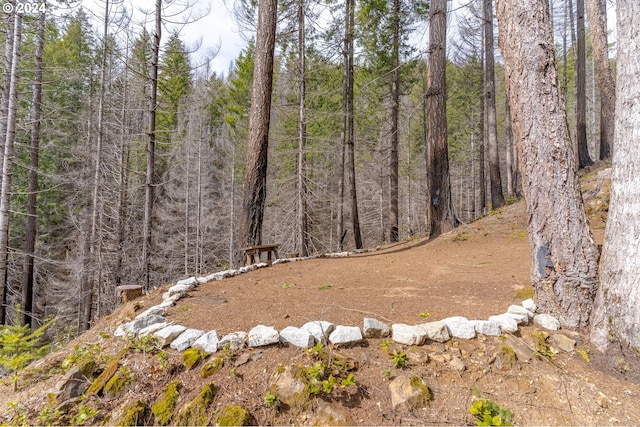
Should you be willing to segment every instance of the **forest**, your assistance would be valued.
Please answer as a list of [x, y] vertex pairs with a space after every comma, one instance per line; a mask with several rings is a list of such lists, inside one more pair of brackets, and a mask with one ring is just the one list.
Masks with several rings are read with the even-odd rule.
[[[218, 74], [182, 38], [176, 16], [188, 16], [193, 4], [157, 0], [142, 24], [136, 21], [125, 3], [102, 0], [93, 5], [48, 3], [41, 11], [19, 14], [16, 1], [0, 22], [0, 44], [3, 54], [1, 119], [0, 276], [4, 276], [0, 324], [38, 324], [56, 316], [61, 336], [73, 337], [119, 305], [115, 286], [136, 283], [150, 289], [176, 279], [225, 269], [242, 263], [241, 248], [250, 244], [277, 243], [283, 256], [302, 256], [363, 248], [436, 234], [470, 221], [523, 197], [523, 181], [512, 126], [503, 55], [498, 47], [499, 25], [492, 0], [447, 1], [359, 0], [316, 2], [312, 0], [252, 2], [237, 0], [234, 6], [235, 18], [249, 40], [227, 73]], [[607, 19], [616, 8], [604, 0], [580, 0], [550, 0], [545, 3], [550, 20], [559, 94], [565, 110], [572, 150], [579, 168], [611, 158], [616, 41], [607, 30]], [[271, 59], [263, 48], [271, 36]], [[250, 142], [263, 139], [259, 148]]]

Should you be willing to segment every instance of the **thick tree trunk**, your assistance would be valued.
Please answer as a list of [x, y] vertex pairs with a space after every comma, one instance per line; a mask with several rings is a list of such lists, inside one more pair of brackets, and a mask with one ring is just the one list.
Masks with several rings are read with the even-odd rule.
[[398, 153], [399, 137], [398, 127], [399, 117], [400, 95], [399, 87], [400, 85], [400, 73], [399, 69], [400, 61], [400, 0], [393, 0], [393, 38], [391, 98], [391, 122], [389, 174], [389, 205], [388, 222], [389, 232], [388, 236], [389, 242], [397, 242], [399, 233], [399, 208], [398, 204], [399, 182], [399, 157]]
[[431, 210], [431, 236], [437, 236], [454, 228], [457, 224], [453, 209], [451, 194], [448, 153], [446, 109], [446, 30], [447, 0], [433, 0], [430, 7], [429, 68], [427, 96], [428, 120], [428, 154], [429, 163], [427, 167], [430, 179], [429, 209]]
[[586, 2], [595, 71], [595, 76], [600, 92], [601, 115], [600, 116], [600, 145], [599, 158], [603, 160], [611, 157], [611, 149], [614, 142], [616, 90], [611, 65], [609, 60], [607, 39], [606, 18], [603, 12], [602, 4], [604, 0], [587, 0]]
[[39, 154], [40, 130], [42, 107], [42, 66], [45, 32], [45, 13], [41, 12], [38, 17], [38, 30], [35, 63], [35, 78], [33, 86], [32, 127], [30, 153], [30, 166], [28, 180], [28, 191], [25, 224], [25, 242], [24, 249], [25, 253], [23, 273], [22, 294], [23, 323], [33, 327], [34, 323], [33, 301], [34, 281], [34, 269], [35, 247], [37, 231], [37, 204], [38, 182]]
[[150, 289], [151, 257], [152, 235], [152, 223], [154, 196], [154, 188], [156, 137], [156, 123], [157, 103], [158, 77], [162, 23], [162, 0], [156, 0], [155, 21], [155, 32], [153, 36], [152, 55], [150, 82], [149, 114], [148, 137], [146, 158], [147, 162], [146, 169], [145, 196], [143, 227], [143, 285], [146, 292]]
[[515, 197], [514, 172], [514, 162], [513, 137], [512, 133], [510, 112], [508, 99], [507, 95], [505, 105], [505, 124], [506, 150], [506, 157], [505, 155], [507, 178], [506, 182], [507, 190], [507, 196], [511, 198]]
[[579, 167], [582, 168], [594, 164], [590, 157], [588, 149], [586, 125], [586, 49], [584, 15], [584, 0], [577, 0], [577, 34], [576, 67], [576, 115], [577, 135], [576, 135], [578, 151]]
[[306, 145], [306, 66], [305, 19], [304, 0], [298, 0], [298, 37], [299, 71], [299, 130], [298, 165], [298, 247], [299, 255], [303, 257], [308, 256], [308, 226], [307, 203], [307, 189], [306, 164], [307, 160]]
[[0, 312], [0, 324], [6, 324], [7, 281], [7, 267], [9, 231], [11, 184], [16, 128], [16, 119], [18, 104], [19, 69], [22, 19], [19, 13], [12, 14], [13, 22], [13, 41], [8, 101], [7, 110], [6, 135], [4, 146], [4, 153], [2, 167], [2, 181], [0, 187], [0, 279], [2, 283], [2, 290]]
[[505, 62], [505, 75], [511, 107], [514, 140], [519, 147], [520, 165], [523, 176], [523, 186], [529, 214], [528, 229], [532, 260], [532, 279], [538, 306], [544, 312], [557, 316], [563, 326], [582, 327], [587, 325], [596, 288], [598, 255], [585, 214], [578, 180], [575, 159], [569, 136], [564, 103], [560, 93], [548, 9], [546, 0], [523, 2], [519, 0], [497, 0], [497, 7], [500, 35], [500, 46]]
[[493, 24], [493, 11], [492, 4], [493, 0], [483, 0], [485, 55], [486, 86], [485, 95], [487, 127], [487, 132], [489, 171], [492, 209], [496, 209], [501, 207], [505, 204], [502, 187], [497, 135], [496, 103], [495, 98], [495, 74]]
[[[12, 14], [5, 14], [6, 26], [5, 44], [4, 57], [4, 66], [2, 92], [2, 97], [0, 103], [0, 166], [3, 162], [4, 150], [4, 146], [6, 138], [10, 84], [11, 63], [13, 55], [13, 28], [14, 18]], [[0, 175], [0, 183], [2, 178]]]
[[[486, 117], [485, 110], [485, 95], [486, 91], [485, 80], [486, 74], [484, 71], [485, 64], [484, 43], [481, 44], [481, 64], [482, 68], [481, 73], [480, 89], [481, 97], [480, 103], [479, 130], [480, 141], [479, 142], [478, 160], [479, 176], [478, 180], [479, 198], [479, 214], [476, 216], [481, 216], [485, 214], [486, 208], [486, 175], [485, 160], [486, 142], [485, 121]], [[484, 31], [481, 37], [484, 42]]]
[[640, 44], [640, 30], [635, 20], [640, 14], [640, 3], [633, 1], [620, 1], [617, 5], [617, 33], [618, 41], [617, 64], [617, 96], [614, 150], [612, 164], [611, 198], [602, 256], [600, 282], [591, 322], [591, 341], [604, 351], [612, 340], [640, 350], [640, 335], [637, 330], [640, 323], [640, 246], [637, 241], [640, 234], [640, 175], [637, 168], [640, 163], [640, 136], [638, 129], [640, 86], [638, 79], [640, 64], [636, 47]]
[[241, 224], [241, 237], [243, 246], [250, 246], [262, 244], [262, 227], [266, 194], [267, 155], [270, 120], [275, 38], [277, 19], [277, 0], [259, 0], [259, 8], [258, 27], [256, 40], [253, 84], [249, 128], [249, 133], [243, 190], [243, 214]]

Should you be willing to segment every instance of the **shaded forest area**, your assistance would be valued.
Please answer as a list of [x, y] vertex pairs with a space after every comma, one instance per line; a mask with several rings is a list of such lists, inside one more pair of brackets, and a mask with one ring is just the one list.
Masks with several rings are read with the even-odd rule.
[[[88, 328], [92, 320], [112, 311], [118, 303], [114, 288], [121, 284], [160, 285], [183, 276], [199, 275], [238, 264], [242, 241], [239, 233], [256, 43], [249, 42], [226, 75], [217, 75], [186, 45], [168, 23], [193, 5], [174, 5], [176, 12], [158, 0], [146, 26], [135, 23], [121, 4], [102, 1], [97, 10], [63, 10], [47, 4], [46, 13], [4, 14], [0, 23], [0, 48], [3, 54], [1, 132], [3, 168], [2, 181], [0, 275], [4, 275], [1, 323], [40, 322], [55, 315], [69, 337]], [[441, 39], [445, 40], [446, 122], [433, 116], [430, 63], [436, 26], [429, 26], [436, 2], [380, 1], [367, 0], [321, 3], [301, 0], [279, 4], [270, 121], [266, 196], [261, 241], [280, 244], [282, 255], [301, 255], [343, 250], [424, 236], [433, 231], [429, 216], [429, 130], [447, 123], [437, 134], [447, 147], [451, 202], [457, 221], [468, 222], [521, 196], [516, 152], [512, 141], [502, 59], [494, 39], [495, 27], [491, 0], [475, 0], [449, 8]], [[570, 130], [582, 166], [611, 154], [600, 141], [601, 97], [591, 41], [582, 0], [550, 0], [560, 87], [566, 102]], [[254, 33], [258, 11], [246, 2], [236, 3], [237, 19], [248, 34]]]

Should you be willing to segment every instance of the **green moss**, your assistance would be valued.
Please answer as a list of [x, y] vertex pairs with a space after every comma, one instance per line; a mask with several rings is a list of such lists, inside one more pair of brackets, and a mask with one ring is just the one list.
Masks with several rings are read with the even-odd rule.
[[532, 336], [534, 340], [536, 350], [536, 354], [548, 358], [554, 356], [555, 352], [547, 345], [546, 340], [548, 334], [541, 330], [537, 329], [532, 332]]
[[141, 401], [134, 401], [125, 406], [123, 409], [124, 414], [118, 421], [115, 425], [118, 426], [140, 426], [144, 425], [145, 416], [147, 409], [146, 405]]
[[180, 384], [176, 381], [169, 384], [163, 394], [152, 407], [152, 412], [155, 416], [155, 423], [162, 426], [169, 424], [176, 408], [179, 396], [179, 392]]
[[197, 349], [189, 348], [182, 353], [182, 357], [183, 363], [188, 370], [192, 369], [196, 366], [206, 357], [207, 353]]
[[208, 409], [214, 399], [216, 392], [215, 384], [206, 384], [202, 389], [199, 395], [191, 401], [185, 404], [176, 417], [174, 421], [174, 425], [197, 426], [207, 425], [209, 420]]
[[432, 399], [432, 395], [430, 390], [420, 377], [416, 376], [410, 377], [410, 382], [411, 386], [415, 388], [420, 390], [420, 393], [415, 397], [411, 399], [412, 405], [416, 408], [423, 408], [430, 405]]
[[118, 397], [122, 395], [126, 388], [134, 379], [131, 373], [131, 370], [127, 367], [123, 367], [115, 374], [111, 378], [106, 384], [103, 389], [103, 395], [109, 397]]
[[119, 359], [115, 358], [109, 362], [107, 366], [104, 370], [87, 389], [86, 396], [89, 397], [94, 395], [98, 395], [103, 389], [109, 380], [115, 375], [118, 370], [120, 366]]
[[224, 363], [224, 358], [221, 356], [219, 356], [214, 359], [207, 362], [203, 365], [200, 371], [200, 375], [203, 379], [213, 375], [222, 367]]
[[529, 286], [525, 286], [520, 289], [517, 290], [516, 293], [515, 297], [520, 300], [524, 300], [535, 297], [534, 296], [534, 290], [533, 288], [530, 284]]
[[220, 426], [239, 426], [250, 425], [252, 421], [252, 417], [249, 412], [245, 409], [239, 406], [233, 405], [225, 407], [221, 414], [217, 417], [216, 424]]

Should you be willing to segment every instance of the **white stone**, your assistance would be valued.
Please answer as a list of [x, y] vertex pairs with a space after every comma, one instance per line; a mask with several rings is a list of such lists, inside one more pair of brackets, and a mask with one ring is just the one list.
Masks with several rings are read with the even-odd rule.
[[250, 347], [255, 347], [264, 346], [277, 343], [280, 341], [279, 333], [274, 327], [270, 326], [261, 325], [257, 325], [249, 331], [247, 345]]
[[191, 346], [192, 348], [196, 349], [201, 350], [207, 353], [215, 353], [218, 347], [219, 339], [217, 332], [214, 329], [200, 336]]
[[140, 330], [138, 333], [139, 336], [144, 336], [152, 334], [172, 324], [172, 322], [161, 322], [163, 323], [158, 323], [150, 325]]
[[309, 348], [314, 345], [315, 339], [308, 331], [303, 329], [291, 326], [289, 326], [284, 329], [280, 331], [280, 340], [282, 343], [286, 343], [302, 348]]
[[516, 332], [518, 329], [518, 324], [516, 320], [510, 315], [504, 314], [499, 315], [490, 316], [488, 320], [493, 321], [499, 324], [502, 331], [505, 332]]
[[140, 319], [146, 317], [150, 315], [155, 315], [164, 316], [168, 310], [168, 307], [160, 305], [156, 305], [151, 307], [146, 310], [135, 316], [135, 319]]
[[155, 314], [151, 314], [146, 316], [121, 325], [118, 327], [114, 333], [115, 336], [124, 336], [128, 334], [132, 334], [135, 335], [139, 333], [139, 331], [150, 325], [157, 323], [161, 323], [166, 321], [165, 317]]
[[403, 324], [392, 324], [392, 339], [397, 343], [408, 345], [420, 345], [424, 344], [427, 334], [425, 330], [419, 326]]
[[176, 282], [176, 286], [182, 285], [191, 286], [196, 286], [198, 283], [197, 279], [194, 277], [190, 277], [190, 278], [179, 280], [180, 281]]
[[156, 307], [169, 308], [175, 305], [175, 301], [168, 299], [170, 300], [166, 300], [157, 305]]
[[216, 280], [216, 273], [211, 274], [203, 277], [196, 278], [199, 283], [207, 283]]
[[474, 325], [470, 323], [468, 319], [464, 317], [460, 316], [454, 316], [441, 320], [447, 325], [448, 331], [451, 336], [455, 338], [466, 339], [471, 339], [476, 337], [476, 331]]
[[237, 270], [233, 269], [227, 269], [229, 270], [224, 270], [215, 274], [219, 275], [221, 278], [225, 278], [234, 276], [237, 274]]
[[314, 337], [316, 341], [325, 344], [328, 342], [328, 338], [335, 328], [335, 325], [329, 322], [325, 321], [313, 321], [305, 323], [305, 324], [300, 328], [307, 331]]
[[381, 338], [388, 337], [390, 333], [390, 329], [388, 325], [376, 319], [372, 318], [364, 318], [363, 325], [364, 336], [367, 338]]
[[242, 350], [240, 349], [244, 348], [247, 337], [247, 333], [242, 331], [238, 331], [224, 336], [220, 340], [218, 344], [218, 348], [223, 348], [228, 345], [230, 350], [235, 351]]
[[529, 319], [528, 315], [524, 314], [508, 313], [508, 312], [503, 314], [504, 316], [508, 316], [513, 318], [515, 320], [518, 325], [526, 325], [528, 324], [530, 319]]
[[195, 329], [187, 329], [175, 339], [171, 342], [170, 347], [174, 349], [179, 351], [183, 351], [190, 347], [196, 340], [204, 334], [204, 331]]
[[527, 316], [527, 319], [530, 320], [534, 317], [534, 313], [522, 306], [518, 305], [512, 305], [508, 308], [507, 312], [513, 314], [523, 315]]
[[528, 310], [533, 313], [535, 313], [537, 309], [537, 306], [532, 298], [529, 298], [529, 299], [522, 301], [522, 306]]
[[195, 285], [179, 284], [181, 285], [175, 285], [169, 288], [167, 292], [164, 294], [168, 294], [169, 296], [170, 297], [176, 294], [180, 294], [178, 295], [183, 296], [188, 292], [194, 288], [195, 288]]
[[181, 325], [170, 325], [152, 334], [154, 337], [158, 338], [160, 347], [164, 347], [168, 345], [188, 328]]
[[497, 336], [501, 335], [501, 330], [500, 326], [497, 322], [493, 321], [477, 320], [471, 320], [470, 322], [474, 327], [477, 333], [489, 336]]
[[426, 338], [429, 340], [439, 342], [445, 342], [450, 339], [450, 335], [447, 326], [444, 322], [440, 321], [436, 321], [434, 322], [430, 322], [419, 325], [418, 326], [424, 330], [426, 334]]
[[558, 320], [554, 317], [550, 315], [546, 314], [539, 314], [534, 316], [534, 323], [546, 329], [551, 330], [560, 330], [560, 324]]
[[333, 344], [351, 344], [359, 342], [363, 339], [362, 333], [359, 327], [355, 326], [348, 326], [338, 325], [330, 335], [328, 340]]

